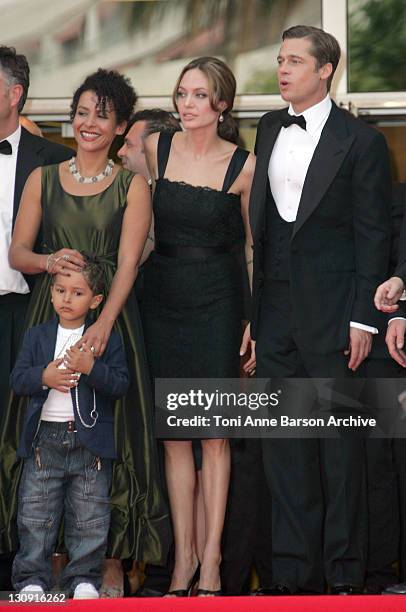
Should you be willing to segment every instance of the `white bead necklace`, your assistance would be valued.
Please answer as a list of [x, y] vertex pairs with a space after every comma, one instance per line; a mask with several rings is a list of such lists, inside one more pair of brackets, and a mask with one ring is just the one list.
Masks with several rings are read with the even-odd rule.
[[105, 169], [99, 174], [95, 176], [87, 177], [82, 176], [78, 170], [76, 164], [76, 157], [72, 157], [68, 162], [69, 166], [69, 170], [75, 180], [80, 183], [85, 184], [96, 183], [101, 181], [112, 174], [114, 165], [114, 161], [111, 159], [109, 159]]

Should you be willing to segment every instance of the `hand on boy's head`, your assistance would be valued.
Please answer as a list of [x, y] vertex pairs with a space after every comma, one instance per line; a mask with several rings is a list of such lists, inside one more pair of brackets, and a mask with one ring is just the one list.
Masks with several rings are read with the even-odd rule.
[[76, 372], [79, 372], [85, 374], [89, 374], [94, 364], [94, 359], [93, 352], [86, 342], [81, 341], [81, 342], [67, 350], [65, 355], [64, 362], [67, 367]]
[[76, 386], [79, 378], [75, 371], [69, 368], [59, 368], [64, 359], [60, 358], [49, 363], [43, 372], [42, 379], [43, 384], [50, 388], [57, 390], [64, 393], [69, 393], [71, 388]]
[[79, 273], [86, 264], [82, 255], [78, 250], [63, 248], [54, 253], [50, 254], [47, 259], [46, 270], [49, 274], [61, 274], [64, 276], [69, 276], [69, 271], [79, 271]]

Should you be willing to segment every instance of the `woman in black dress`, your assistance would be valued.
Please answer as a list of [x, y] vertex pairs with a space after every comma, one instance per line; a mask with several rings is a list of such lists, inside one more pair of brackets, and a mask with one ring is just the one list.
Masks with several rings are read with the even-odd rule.
[[[145, 148], [154, 190], [153, 204], [155, 221], [155, 251], [146, 264], [144, 305], [145, 309], [144, 326], [148, 358], [153, 376], [171, 378], [238, 377], [242, 311], [241, 273], [232, 250], [244, 241], [249, 277], [252, 265], [252, 241], [248, 218], [248, 203], [255, 162], [254, 156], [235, 145], [237, 130], [230, 114], [233, 104], [236, 85], [234, 77], [227, 65], [215, 58], [207, 57], [194, 60], [183, 69], [174, 91], [174, 104], [185, 130], [171, 135], [155, 134], [146, 139]], [[166, 472], [175, 542], [175, 564], [168, 596], [187, 596], [191, 580], [200, 561], [199, 595], [215, 595], [221, 592], [219, 568], [221, 557], [220, 545], [226, 507], [230, 468], [230, 451], [228, 439], [202, 439], [202, 468], [201, 477], [204, 507], [205, 529], [202, 551], [198, 551], [194, 541], [196, 472], [191, 441], [165, 440]], [[255, 359], [254, 354], [246, 367], [253, 370]]]

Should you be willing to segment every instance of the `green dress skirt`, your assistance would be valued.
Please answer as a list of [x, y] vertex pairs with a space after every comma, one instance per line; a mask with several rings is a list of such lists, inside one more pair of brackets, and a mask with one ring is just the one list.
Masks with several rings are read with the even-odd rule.
[[[108, 556], [133, 559], [160, 564], [165, 562], [170, 539], [170, 524], [166, 505], [162, 495], [162, 482], [153, 430], [153, 406], [141, 324], [135, 295], [132, 291], [115, 325], [124, 342], [131, 382], [127, 395], [115, 404], [115, 432], [118, 457], [114, 466], [111, 497], [112, 511]], [[65, 247], [93, 253], [99, 256], [104, 266], [106, 285], [106, 297], [115, 273], [123, 215], [126, 207], [127, 192], [134, 174], [125, 170], [120, 170], [111, 185], [99, 194], [91, 196], [73, 196], [64, 191], [60, 182], [58, 165], [42, 167], [42, 209], [43, 213], [42, 240], [44, 252], [54, 252]], [[17, 491], [22, 462], [17, 460], [15, 451], [18, 442], [26, 400], [12, 395], [0, 433], [0, 552], [15, 551], [18, 545], [16, 527]], [[50, 297], [50, 276], [42, 273], [37, 279], [28, 310], [26, 328], [43, 323], [54, 315]]]

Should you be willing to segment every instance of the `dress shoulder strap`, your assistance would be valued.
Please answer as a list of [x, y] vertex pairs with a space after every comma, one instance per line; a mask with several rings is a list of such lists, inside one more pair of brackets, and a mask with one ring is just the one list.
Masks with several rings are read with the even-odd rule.
[[173, 137], [174, 133], [161, 132], [159, 136], [157, 152], [158, 170], [158, 177], [162, 178], [164, 177], [167, 164], [171, 147]]
[[41, 169], [41, 177], [42, 183], [46, 183], [47, 181], [54, 180], [58, 178], [59, 172], [59, 163], [50, 165], [42, 166]]
[[[59, 173], [59, 163], [45, 166], [41, 166], [41, 192], [42, 204], [45, 208], [47, 200], [54, 201], [55, 197], [60, 198], [65, 193], [60, 182]], [[57, 196], [54, 194], [57, 193]]]
[[249, 155], [249, 151], [246, 150], [239, 147], [237, 147], [234, 152], [231, 159], [225, 176], [223, 185], [222, 190], [224, 192], [228, 192], [230, 188], [235, 181], [239, 175]]

